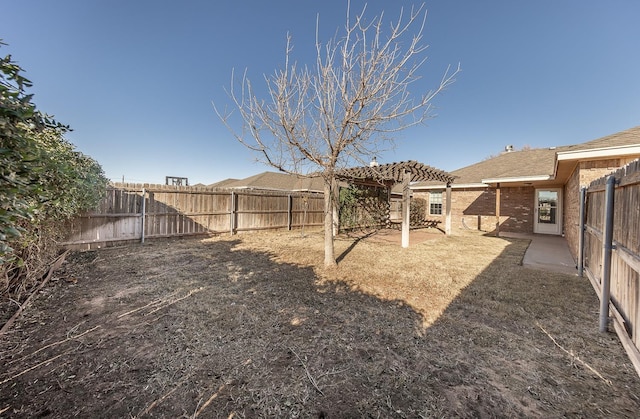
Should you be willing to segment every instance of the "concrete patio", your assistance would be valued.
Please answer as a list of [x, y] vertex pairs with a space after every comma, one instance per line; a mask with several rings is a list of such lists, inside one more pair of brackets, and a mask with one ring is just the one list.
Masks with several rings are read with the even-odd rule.
[[564, 273], [572, 275], [577, 275], [576, 262], [571, 255], [566, 239], [563, 236], [535, 234], [525, 234], [502, 232], [501, 237], [509, 237], [527, 239], [532, 240], [523, 259], [523, 265], [530, 268], [550, 271]]

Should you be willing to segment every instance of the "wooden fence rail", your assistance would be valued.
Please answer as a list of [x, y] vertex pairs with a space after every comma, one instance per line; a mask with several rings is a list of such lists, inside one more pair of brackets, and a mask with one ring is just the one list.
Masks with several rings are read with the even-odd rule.
[[583, 260], [577, 261], [590, 280], [602, 303], [601, 314], [601, 331], [606, 328], [610, 313], [615, 330], [637, 371], [640, 375], [640, 187], [640, 160], [636, 160], [609, 176], [594, 181], [582, 194], [587, 200], [583, 203], [584, 213], [580, 215], [584, 221], [583, 246], [581, 253]]
[[140, 184], [114, 184], [109, 187], [105, 196], [95, 211], [78, 217], [69, 223], [69, 234], [63, 245], [68, 248], [81, 249], [100, 247], [123, 242], [140, 241], [150, 238], [228, 233], [233, 234], [242, 231], [273, 229], [296, 229], [323, 225], [324, 202], [323, 195], [318, 193], [230, 190], [193, 187]]

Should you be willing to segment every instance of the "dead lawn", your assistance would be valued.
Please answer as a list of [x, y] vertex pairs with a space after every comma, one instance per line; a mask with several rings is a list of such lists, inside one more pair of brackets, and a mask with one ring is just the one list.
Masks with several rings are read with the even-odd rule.
[[470, 235], [432, 238], [404, 250], [388, 239], [341, 237], [335, 242], [341, 266], [327, 271], [317, 264], [322, 261], [322, 234], [290, 232], [251, 234], [219, 238], [152, 241], [147, 244], [73, 254], [53, 281], [0, 342], [0, 411], [3, 417], [343, 417], [495, 417], [499, 416], [590, 417], [635, 417], [640, 409], [640, 381], [615, 335], [597, 333], [597, 298], [586, 279], [527, 269], [520, 265], [528, 241]]

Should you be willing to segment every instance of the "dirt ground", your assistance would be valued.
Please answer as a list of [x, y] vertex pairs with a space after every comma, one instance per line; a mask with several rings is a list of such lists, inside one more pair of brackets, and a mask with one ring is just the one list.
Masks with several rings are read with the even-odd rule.
[[[640, 410], [640, 380], [614, 333], [598, 333], [598, 301], [587, 279], [527, 269], [520, 264], [529, 241], [468, 235], [449, 237], [425, 232], [422, 240], [414, 233], [410, 249], [399, 248], [396, 239], [362, 235], [337, 238], [338, 269], [322, 269], [322, 235], [318, 232], [285, 232], [198, 239], [157, 240], [141, 245], [73, 253], [0, 342], [0, 417], [190, 417], [235, 418], [270, 417], [407, 417], [637, 417]], [[16, 309], [3, 303], [2, 322]]]

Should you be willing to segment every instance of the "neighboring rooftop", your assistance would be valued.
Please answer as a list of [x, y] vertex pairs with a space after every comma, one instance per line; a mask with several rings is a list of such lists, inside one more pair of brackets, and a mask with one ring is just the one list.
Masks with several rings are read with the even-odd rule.
[[223, 188], [227, 185], [238, 181], [240, 179], [230, 178], [229, 178], [215, 183], [209, 184], [208, 187], [213, 188]]
[[271, 172], [267, 171], [244, 179], [228, 179], [209, 186], [232, 189], [254, 189], [265, 190], [323, 192], [323, 183], [321, 177], [306, 177], [283, 173]]

